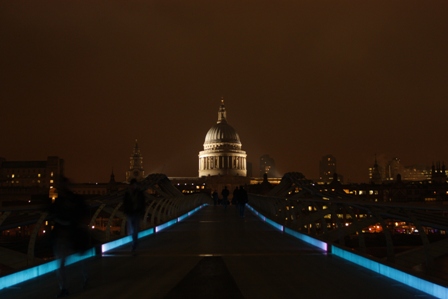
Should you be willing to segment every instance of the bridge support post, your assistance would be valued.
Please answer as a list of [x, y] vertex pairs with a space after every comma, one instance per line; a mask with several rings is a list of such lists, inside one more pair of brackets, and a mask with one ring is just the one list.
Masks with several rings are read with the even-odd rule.
[[381, 216], [378, 211], [372, 211], [382, 227], [383, 233], [384, 231], [387, 247], [387, 261], [392, 263], [395, 262], [395, 256], [393, 244], [391, 233], [387, 227], [387, 226], [384, 220]]
[[[11, 213], [11, 211], [6, 211], [5, 213], [4, 211], [0, 218], [0, 227], [2, 224]], [[1, 200], [0, 202], [1, 204]]]
[[[122, 201], [121, 203], [120, 201], [114, 209], [109, 218], [106, 229], [106, 240], [110, 240], [111, 236], [111, 233], [110, 229], [112, 225], [113, 218], [114, 218], [116, 213], [121, 206], [122, 205]], [[124, 232], [122, 228], [121, 235], [124, 235]], [[123, 222], [125, 222], [125, 219], [123, 219], [122, 225], [123, 227]]]
[[89, 224], [89, 228], [93, 226], [95, 223], [96, 219], [101, 211], [101, 210], [107, 205], [103, 203], [103, 204], [100, 205], [92, 217]]
[[27, 265], [29, 266], [34, 264], [34, 257], [35, 245], [39, 231], [44, 221], [47, 217], [48, 216], [48, 212], [43, 212], [36, 223], [30, 238], [28, 246], [27, 261]]
[[417, 228], [423, 244], [425, 258], [426, 266], [431, 269], [434, 265], [434, 259], [431, 254], [430, 251], [430, 243], [427, 235], [425, 231], [424, 230], [423, 226], [419, 220], [409, 211], [407, 212], [408, 216]]
[[362, 226], [361, 228], [358, 224], [358, 220], [357, 220], [354, 212], [353, 209], [350, 209], [350, 214], [352, 218], [352, 225], [354, 225], [358, 234], [358, 240], [359, 248], [362, 253], [366, 253], [367, 249], [366, 248], [365, 239], [362, 230]]

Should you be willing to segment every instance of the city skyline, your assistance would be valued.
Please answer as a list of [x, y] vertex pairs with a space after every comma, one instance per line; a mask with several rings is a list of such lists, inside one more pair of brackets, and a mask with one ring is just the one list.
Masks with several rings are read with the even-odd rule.
[[2, 141], [0, 155], [9, 161], [26, 160], [43, 160], [54, 154], [65, 160], [67, 176], [78, 182], [106, 181], [113, 169], [117, 180], [124, 180], [135, 139], [139, 142], [146, 174], [160, 172], [170, 176], [198, 176], [198, 154], [202, 149], [206, 133], [215, 122], [221, 97], [225, 99], [228, 121], [239, 134], [255, 175], [261, 155], [268, 154], [274, 159], [279, 173], [298, 171], [311, 179], [318, 178], [319, 160], [329, 153], [338, 159], [337, 168], [347, 182], [366, 182], [376, 156], [399, 157], [404, 165], [420, 164], [427, 165], [437, 161], [448, 162], [448, 144], [445, 140], [448, 87], [448, 39], [447, 3], [439, 0], [430, 4], [408, 1], [366, 3], [319, 1], [313, 3], [258, 1], [256, 6], [250, 2], [150, 1], [130, 4], [112, 1], [106, 5], [95, 1], [90, 4], [44, 2], [0, 3], [0, 35], [3, 45], [0, 49], [0, 83]]

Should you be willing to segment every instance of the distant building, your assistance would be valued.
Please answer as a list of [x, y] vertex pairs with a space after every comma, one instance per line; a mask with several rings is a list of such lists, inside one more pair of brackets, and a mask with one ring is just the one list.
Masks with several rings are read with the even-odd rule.
[[247, 175], [247, 177], [252, 177], [253, 175], [253, 170], [252, 163], [248, 161], [246, 161]]
[[275, 177], [276, 175], [276, 173], [275, 160], [272, 158], [267, 154], [260, 156], [259, 167], [259, 177], [263, 178], [266, 173], [268, 177]]
[[210, 128], [207, 132], [203, 146], [204, 150], [199, 152], [199, 177], [207, 176], [228, 175], [235, 175], [245, 177], [247, 176], [246, 158], [247, 156], [246, 152], [242, 150], [242, 145], [239, 136], [233, 127], [228, 124], [225, 110], [224, 100], [221, 100], [221, 104], [219, 108], [217, 123]]
[[445, 165], [439, 162], [435, 165], [433, 164], [431, 169], [431, 182], [435, 184], [446, 184], [447, 182], [447, 174], [446, 170]]
[[432, 168], [426, 165], [412, 165], [410, 166], [405, 166], [403, 170], [402, 179], [405, 181], [426, 181], [431, 180], [431, 176], [432, 174], [431, 169]]
[[115, 176], [113, 172], [112, 172], [108, 183], [98, 183], [100, 182], [92, 183], [74, 183], [69, 186], [74, 193], [82, 195], [85, 197], [95, 197], [104, 195], [115, 194], [119, 191], [125, 189], [128, 185], [124, 183], [119, 183], [115, 181]]
[[268, 178], [267, 174], [264, 174], [262, 178], [252, 178], [250, 184], [247, 189], [250, 193], [262, 194], [266, 194], [271, 190], [277, 185], [280, 184], [282, 178]]
[[128, 182], [132, 180], [130, 179], [135, 179], [138, 181], [144, 180], [143, 158], [140, 151], [137, 140], [135, 140], [135, 144], [134, 146], [133, 153], [130, 157], [130, 165], [129, 169], [126, 173], [126, 181]]
[[[361, 200], [376, 202], [433, 202], [448, 201], [448, 183], [432, 183], [429, 181], [403, 181], [400, 175], [397, 175], [397, 179], [393, 181], [385, 181], [380, 184], [343, 184], [342, 188], [345, 193], [357, 197]], [[328, 192], [334, 190], [324, 187], [327, 188], [320, 191]]]
[[108, 194], [108, 183], [75, 183], [70, 185], [70, 189], [76, 194], [82, 195], [88, 197], [93, 197], [100, 196]]
[[222, 100], [218, 111], [218, 118], [217, 123], [210, 128], [206, 134], [203, 146], [204, 150], [199, 152], [199, 178], [205, 178], [205, 188], [211, 191], [216, 190], [220, 193], [225, 186], [232, 192], [236, 186], [244, 185], [248, 185], [250, 180], [247, 176], [247, 154], [242, 148], [242, 144], [239, 136], [235, 129], [227, 123], [226, 107], [225, 109], [224, 100]]
[[382, 177], [381, 172], [382, 174], [382, 170], [379, 165], [377, 161], [377, 159], [375, 156], [375, 161], [373, 167], [369, 168], [369, 179], [371, 183], [376, 184], [381, 184], [383, 180]]
[[203, 146], [204, 150], [199, 152], [198, 177], [171, 177], [170, 180], [182, 193], [204, 192], [209, 194], [215, 190], [220, 194], [223, 188], [227, 187], [231, 193], [238, 186], [250, 184], [250, 179], [247, 175], [251, 173], [251, 165], [246, 161], [247, 153], [242, 149], [242, 145], [239, 135], [232, 126], [228, 124], [224, 100], [222, 100], [218, 112], [218, 118], [217, 123], [210, 128], [206, 134]]
[[[416, 165], [406, 166], [402, 165], [400, 158], [396, 157], [390, 160], [383, 159], [380, 163], [375, 156], [374, 164], [369, 170], [369, 180], [371, 183], [378, 184], [389, 181], [396, 181], [399, 174], [402, 181], [431, 181], [434, 173], [442, 174], [442, 167], [439, 162], [437, 167], [433, 165], [433, 169], [429, 166], [425, 165]], [[435, 178], [435, 181], [440, 181], [440, 178]], [[441, 180], [443, 181], [443, 177]]]
[[207, 185], [206, 187], [206, 177], [199, 178], [197, 177], [169, 177], [169, 179], [176, 188], [184, 194], [203, 192], [207, 193], [211, 193], [211, 191]]
[[[333, 182], [334, 174], [338, 172], [337, 171], [336, 166], [336, 158], [329, 154], [324, 156], [323, 156], [319, 164], [319, 178], [318, 183], [325, 184]], [[339, 175], [338, 178], [340, 179]]]
[[64, 160], [56, 156], [48, 156], [47, 160], [37, 161], [8, 161], [4, 158], [0, 158], [0, 193], [3, 199], [7, 199], [16, 200], [20, 197], [27, 198], [34, 194], [45, 194], [50, 197], [55, 197], [55, 188], [59, 176], [64, 175]]
[[397, 175], [402, 175], [404, 168], [399, 157], [394, 157], [388, 164], [385, 169], [386, 171], [386, 180], [392, 181], [397, 179]]

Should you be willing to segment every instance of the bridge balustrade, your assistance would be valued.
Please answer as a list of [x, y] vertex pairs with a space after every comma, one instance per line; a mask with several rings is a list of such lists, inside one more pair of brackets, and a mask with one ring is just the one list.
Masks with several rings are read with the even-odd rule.
[[[1, 235], [0, 252], [0, 277], [17, 271], [41, 264], [53, 259], [50, 233], [52, 228], [52, 219], [47, 210], [47, 206], [39, 206], [11, 207], [3, 207], [0, 211], [0, 231]], [[92, 247], [126, 236], [126, 217], [122, 210], [122, 199], [125, 192], [120, 192], [116, 194], [101, 196], [87, 201], [90, 213], [88, 225], [92, 243]], [[173, 194], [166, 193], [167, 197], [162, 197], [151, 194], [145, 193], [147, 205], [141, 227], [145, 229], [151, 228], [181, 216], [205, 203], [210, 203], [210, 196], [201, 193], [185, 195]]]
[[[301, 233], [328, 244], [328, 249], [334, 245], [368, 258], [417, 275], [429, 275], [435, 279], [441, 279], [448, 282], [448, 273], [439, 266], [439, 261], [448, 259], [448, 222], [446, 205], [405, 203], [396, 204], [392, 203], [376, 203], [339, 196], [335, 198], [328, 194], [296, 194], [290, 197], [280, 196], [249, 194], [249, 205], [268, 218], [291, 230]], [[418, 229], [412, 234], [399, 234], [395, 228], [397, 221], [413, 225]], [[373, 227], [377, 228], [375, 232], [368, 231]]]

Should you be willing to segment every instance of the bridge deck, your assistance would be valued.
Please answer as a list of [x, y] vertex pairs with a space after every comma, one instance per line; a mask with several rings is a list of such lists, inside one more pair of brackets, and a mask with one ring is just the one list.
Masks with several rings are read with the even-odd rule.
[[[87, 287], [82, 291], [81, 283], [80, 264], [69, 266], [70, 298], [252, 298], [434, 298], [428, 295], [333, 256], [278, 231], [260, 220], [247, 210], [245, 218], [237, 217], [234, 206], [229, 206], [226, 210], [221, 206], [207, 206], [182, 222], [141, 240], [136, 257], [130, 254], [129, 245], [118, 248], [109, 252], [102, 257], [89, 259], [85, 263], [90, 277]], [[12, 298], [54, 298], [58, 292], [58, 287], [55, 273], [51, 273], [7, 289], [0, 291], [0, 299]]]

